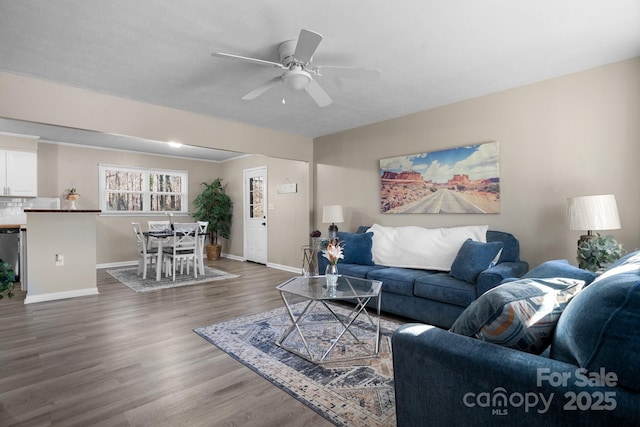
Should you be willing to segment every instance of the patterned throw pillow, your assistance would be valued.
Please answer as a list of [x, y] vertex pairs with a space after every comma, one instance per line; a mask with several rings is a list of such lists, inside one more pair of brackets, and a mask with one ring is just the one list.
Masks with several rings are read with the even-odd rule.
[[449, 331], [538, 355], [550, 344], [555, 326], [560, 315], [571, 299], [581, 291], [585, 283], [582, 279], [554, 278], [538, 279], [530, 278], [507, 283], [496, 287], [482, 295], [468, 307], [456, 321]]

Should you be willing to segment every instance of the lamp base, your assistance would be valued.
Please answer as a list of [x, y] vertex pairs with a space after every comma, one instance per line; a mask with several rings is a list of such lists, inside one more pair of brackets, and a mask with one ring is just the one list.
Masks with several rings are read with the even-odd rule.
[[328, 237], [329, 239], [332, 243], [338, 239], [338, 227], [334, 224], [336, 223], [332, 223], [329, 227], [328, 232], [329, 230]]
[[581, 235], [577, 243], [578, 248], [585, 242], [591, 239], [598, 237], [597, 234], [593, 234], [592, 231], [589, 230], [587, 235]]

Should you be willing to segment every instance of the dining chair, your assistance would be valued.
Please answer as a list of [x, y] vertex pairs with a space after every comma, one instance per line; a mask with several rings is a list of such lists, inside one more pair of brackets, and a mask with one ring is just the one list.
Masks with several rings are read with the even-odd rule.
[[204, 264], [205, 244], [206, 240], [209, 221], [198, 221], [199, 231], [199, 251], [200, 249], [199, 257], [199, 261], [200, 273], [204, 275]]
[[[169, 220], [150, 220], [147, 222], [148, 230], [171, 230], [171, 224]], [[147, 241], [147, 248], [157, 248], [157, 241], [154, 237], [149, 237]]]
[[136, 237], [136, 242], [138, 250], [138, 275], [142, 274], [142, 278], [146, 280], [147, 272], [147, 267], [149, 266], [153, 267], [154, 261], [156, 264], [155, 269], [159, 268], [163, 264], [157, 265], [158, 254], [157, 249], [149, 248], [147, 246], [147, 240], [142, 231], [140, 223], [132, 222], [132, 226]]
[[172, 247], [163, 251], [163, 256], [166, 260], [165, 265], [165, 275], [169, 275], [169, 261], [171, 264], [171, 275], [175, 282], [177, 264], [180, 263], [180, 273], [183, 274], [184, 270], [184, 264], [186, 264], [187, 274], [189, 273], [191, 262], [193, 262], [194, 276], [197, 279], [199, 263], [197, 259], [199, 252], [199, 225], [196, 223], [174, 223], [174, 229], [173, 233], [174, 242]]
[[148, 223], [148, 229], [151, 230], [169, 230], [170, 228], [170, 221], [166, 220], [156, 221], [149, 220]]

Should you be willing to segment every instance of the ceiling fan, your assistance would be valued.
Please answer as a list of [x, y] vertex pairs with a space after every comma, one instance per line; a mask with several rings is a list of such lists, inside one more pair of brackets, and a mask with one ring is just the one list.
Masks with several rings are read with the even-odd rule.
[[252, 100], [261, 95], [281, 81], [288, 88], [296, 91], [305, 90], [321, 108], [331, 104], [332, 100], [322, 87], [317, 83], [313, 76], [353, 77], [362, 80], [377, 80], [380, 76], [380, 71], [376, 69], [371, 69], [337, 66], [318, 66], [312, 67], [312, 58], [323, 37], [318, 33], [306, 29], [302, 29], [297, 40], [290, 40], [282, 42], [278, 48], [280, 63], [271, 61], [218, 52], [211, 55], [218, 57], [243, 61], [259, 65], [267, 66], [283, 70], [282, 74], [267, 81], [242, 97], [243, 100]]

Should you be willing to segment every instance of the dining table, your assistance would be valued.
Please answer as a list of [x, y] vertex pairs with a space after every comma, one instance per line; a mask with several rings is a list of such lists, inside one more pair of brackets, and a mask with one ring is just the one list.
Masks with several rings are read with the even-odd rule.
[[[174, 232], [170, 229], [157, 230], [154, 229], [143, 232], [143, 235], [148, 238], [157, 238], [157, 249], [156, 272], [156, 281], [161, 281], [163, 249], [163, 242], [167, 239], [174, 237]], [[203, 245], [199, 243], [197, 246], [197, 251], [198, 267], [200, 275], [204, 275], [204, 267], [203, 254], [201, 249]], [[202, 232], [198, 232], [198, 238], [202, 239], [206, 238], [206, 233]]]

